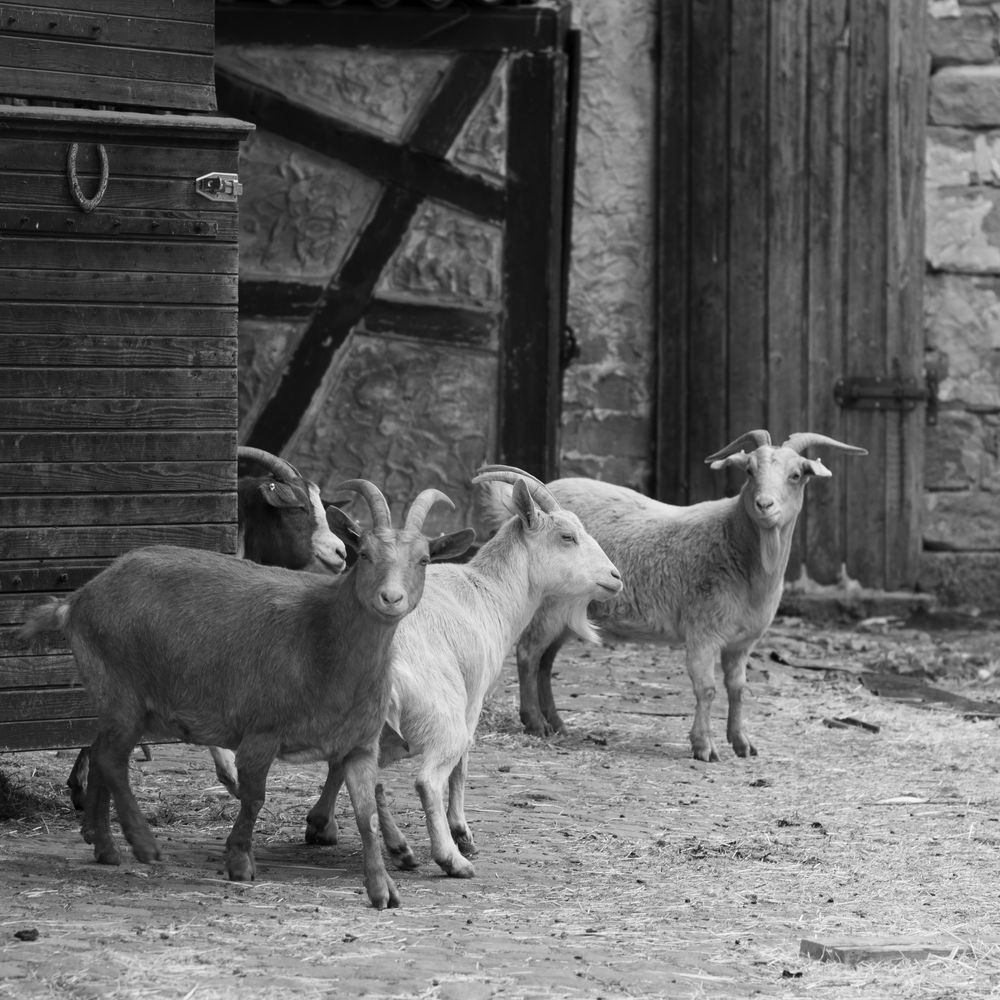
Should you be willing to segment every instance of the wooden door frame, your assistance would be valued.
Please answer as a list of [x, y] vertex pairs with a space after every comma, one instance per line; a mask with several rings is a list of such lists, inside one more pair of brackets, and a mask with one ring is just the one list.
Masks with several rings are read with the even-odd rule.
[[[308, 400], [353, 327], [363, 315], [370, 321], [371, 293], [384, 262], [380, 256], [395, 232], [401, 236], [423, 197], [436, 197], [504, 227], [503, 289], [504, 309], [501, 336], [497, 459], [549, 479], [557, 472], [561, 392], [561, 364], [566, 326], [569, 245], [575, 146], [572, 135], [578, 41], [571, 26], [569, 5], [542, 9], [505, 8], [436, 11], [402, 7], [389, 10], [236, 4], [217, 8], [216, 35], [218, 44], [319, 45], [459, 53], [438, 93], [427, 108], [407, 149], [348, 127], [259, 84], [217, 69], [216, 84], [220, 107], [274, 133], [378, 177], [386, 187], [382, 202], [339, 275], [341, 288], [317, 289], [285, 282], [241, 284], [241, 315], [308, 318], [308, 327], [284, 381], [252, 431], [248, 443], [279, 453], [292, 434]], [[503, 58], [509, 58], [509, 120], [519, 124], [508, 131], [506, 183], [501, 187], [453, 168], [442, 157]], [[433, 327], [437, 339], [442, 338], [442, 309], [409, 305], [404, 325], [412, 331]], [[470, 313], [448, 327], [458, 343], [476, 336], [479, 320]]]

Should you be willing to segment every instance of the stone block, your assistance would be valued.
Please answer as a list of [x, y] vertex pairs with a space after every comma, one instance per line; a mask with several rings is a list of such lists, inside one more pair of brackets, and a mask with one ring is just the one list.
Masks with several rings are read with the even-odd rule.
[[976, 128], [1000, 126], [1000, 65], [945, 66], [930, 78], [929, 121], [934, 124], [963, 126]]
[[919, 590], [934, 595], [942, 605], [992, 612], [1000, 611], [1000, 552], [961, 553], [943, 552], [924, 552], [920, 560], [917, 585]]
[[955, 551], [1000, 550], [1000, 495], [979, 490], [956, 492], [929, 492], [924, 494], [923, 540], [925, 549], [933, 551]]
[[949, 270], [988, 274], [1000, 274], [1000, 191], [986, 187], [945, 188], [927, 187], [925, 203], [926, 216], [925, 253], [928, 265], [937, 270]]
[[965, 64], [990, 64], [996, 57], [995, 45], [998, 39], [998, 19], [990, 7], [960, 8], [956, 5], [951, 16], [931, 16], [928, 20], [928, 48], [934, 66]]
[[948, 126], [932, 126], [927, 129], [926, 140], [926, 183], [929, 188], [945, 188], [988, 185], [1000, 184], [1000, 131], [994, 130], [971, 131], [967, 129]]
[[978, 487], [982, 476], [984, 448], [984, 430], [982, 416], [964, 411], [941, 412], [936, 424], [926, 429], [924, 488], [932, 490], [958, 490]]
[[944, 404], [957, 404], [982, 410], [1000, 409], [1000, 279], [990, 276], [939, 273], [926, 275], [924, 289], [924, 324], [929, 360], [940, 375], [939, 398]]

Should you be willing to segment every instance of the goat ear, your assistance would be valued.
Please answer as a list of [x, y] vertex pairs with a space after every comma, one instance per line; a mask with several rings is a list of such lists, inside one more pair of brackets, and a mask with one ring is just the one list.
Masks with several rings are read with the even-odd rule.
[[333, 533], [342, 540], [350, 551], [356, 553], [360, 545], [362, 530], [361, 526], [352, 517], [336, 506], [328, 506], [326, 510], [327, 523]]
[[823, 478], [828, 478], [832, 476], [831, 471], [824, 465], [820, 459], [811, 460], [806, 458], [803, 462], [803, 470], [807, 475], [811, 475]]
[[475, 541], [476, 535], [473, 528], [465, 528], [447, 534], [443, 534], [436, 538], [429, 540], [429, 548], [431, 561], [456, 560], [465, 554]]
[[527, 529], [532, 531], [536, 530], [539, 524], [539, 511], [524, 480], [519, 478], [514, 485], [512, 497], [515, 512]]
[[258, 491], [267, 504], [276, 508], [292, 508], [305, 506], [301, 498], [296, 493], [289, 484], [274, 480], [269, 480], [259, 484]]
[[741, 451], [729, 456], [710, 462], [711, 469], [718, 470], [731, 466], [741, 469], [745, 469], [750, 456], [745, 452]]

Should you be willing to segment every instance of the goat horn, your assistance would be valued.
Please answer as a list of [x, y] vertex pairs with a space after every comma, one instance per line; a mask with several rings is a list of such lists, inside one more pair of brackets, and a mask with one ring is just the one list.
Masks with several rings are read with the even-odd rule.
[[867, 455], [868, 451], [863, 448], [843, 443], [824, 435], [808, 432], [798, 432], [790, 435], [782, 446], [787, 447], [801, 454], [808, 447], [821, 445], [849, 453]]
[[237, 455], [239, 460], [253, 461], [267, 469], [277, 477], [286, 481], [298, 478], [302, 478], [297, 469], [285, 460], [271, 453], [258, 448], [246, 446], [238, 446]]
[[444, 502], [454, 511], [455, 505], [451, 499], [441, 491], [433, 488], [423, 490], [413, 501], [405, 517], [404, 530], [421, 531], [425, 518], [435, 503]]
[[472, 480], [473, 485], [486, 481], [501, 481], [512, 485], [519, 479], [524, 480], [529, 492], [537, 506], [544, 512], [550, 514], [561, 509], [555, 498], [544, 484], [534, 476], [515, 467], [503, 465], [485, 465], [480, 468]]
[[392, 523], [390, 508], [384, 496], [375, 484], [365, 479], [351, 479], [337, 485], [336, 490], [348, 490], [359, 493], [367, 502], [371, 512], [373, 521], [372, 529], [391, 529]]
[[747, 445], [753, 445], [752, 451], [762, 447], [771, 445], [771, 438], [768, 431], [761, 429], [757, 429], [745, 433], [719, 451], [709, 456], [704, 460], [706, 464], [716, 461], [745, 450]]

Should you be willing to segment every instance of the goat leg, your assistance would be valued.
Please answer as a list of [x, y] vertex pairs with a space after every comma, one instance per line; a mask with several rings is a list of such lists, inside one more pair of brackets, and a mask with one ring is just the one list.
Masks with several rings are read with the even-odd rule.
[[90, 771], [89, 779], [81, 790], [83, 815], [81, 823], [81, 835], [86, 843], [94, 846], [94, 856], [98, 863], [118, 866], [121, 862], [121, 855], [114, 841], [110, 826], [110, 793], [106, 784], [102, 779], [99, 767], [89, 768], [90, 760], [90, 748], [84, 748], [87, 752], [86, 760]]
[[101, 731], [91, 747], [91, 773], [87, 786], [93, 786], [96, 778], [97, 789], [87, 794], [88, 820], [94, 835], [95, 856], [99, 862], [116, 864], [117, 851], [111, 842], [108, 815], [108, 792], [113, 799], [123, 833], [137, 859], [145, 864], [161, 860], [159, 847], [131, 789], [128, 775], [129, 759], [141, 733], [141, 729], [124, 733], [110, 727]]
[[66, 783], [70, 791], [70, 796], [73, 807], [78, 811], [84, 809], [86, 797], [89, 769], [90, 747], [82, 747], [78, 754]]
[[443, 801], [444, 790], [453, 767], [446, 763], [435, 763], [425, 760], [415, 784], [425, 815], [433, 859], [449, 876], [467, 878], [475, 875], [474, 866], [461, 855], [451, 833]]
[[252, 845], [253, 832], [257, 817], [265, 801], [267, 774], [279, 748], [275, 742], [258, 738], [245, 737], [236, 750], [236, 765], [240, 810], [226, 844], [225, 860], [228, 877], [233, 881], [248, 881], [254, 879], [256, 871]]
[[356, 751], [343, 762], [344, 777], [353, 807], [362, 842], [363, 860], [365, 872], [364, 884], [372, 905], [378, 909], [399, 907], [400, 899], [395, 884], [386, 871], [380, 848], [379, 829], [379, 818], [375, 792], [377, 773], [377, 751], [374, 747], [366, 751]]
[[538, 661], [537, 676], [538, 705], [544, 721], [546, 735], [565, 733], [565, 726], [557, 710], [552, 692], [552, 672], [555, 659], [557, 654], [568, 637], [569, 632], [565, 632], [546, 649]]
[[711, 708], [716, 693], [715, 682], [715, 651], [709, 647], [693, 647], [689, 645], [686, 649], [686, 665], [692, 684], [696, 702], [695, 713], [690, 734], [690, 740], [694, 758], [707, 762], [719, 761], [719, 757], [711, 733]]
[[385, 793], [384, 785], [380, 782], [375, 785], [375, 794], [380, 825], [384, 842], [395, 867], [405, 870], [411, 870], [420, 867], [404, 835], [397, 825], [388, 803]]
[[728, 700], [727, 739], [738, 757], [757, 756], [757, 750], [748, 737], [743, 727], [743, 699], [746, 683], [746, 667], [750, 650], [745, 648], [736, 650], [722, 650], [722, 664]]
[[305, 843], [320, 845], [336, 845], [339, 837], [339, 829], [335, 814], [336, 801], [344, 781], [344, 767], [339, 761], [329, 761], [327, 777], [319, 798], [307, 815], [307, 825], [305, 833]]
[[447, 814], [451, 835], [461, 854], [467, 858], [475, 857], [478, 852], [464, 812], [464, 797], [468, 766], [468, 752], [462, 757], [449, 776], [448, 783], [449, 792]]

